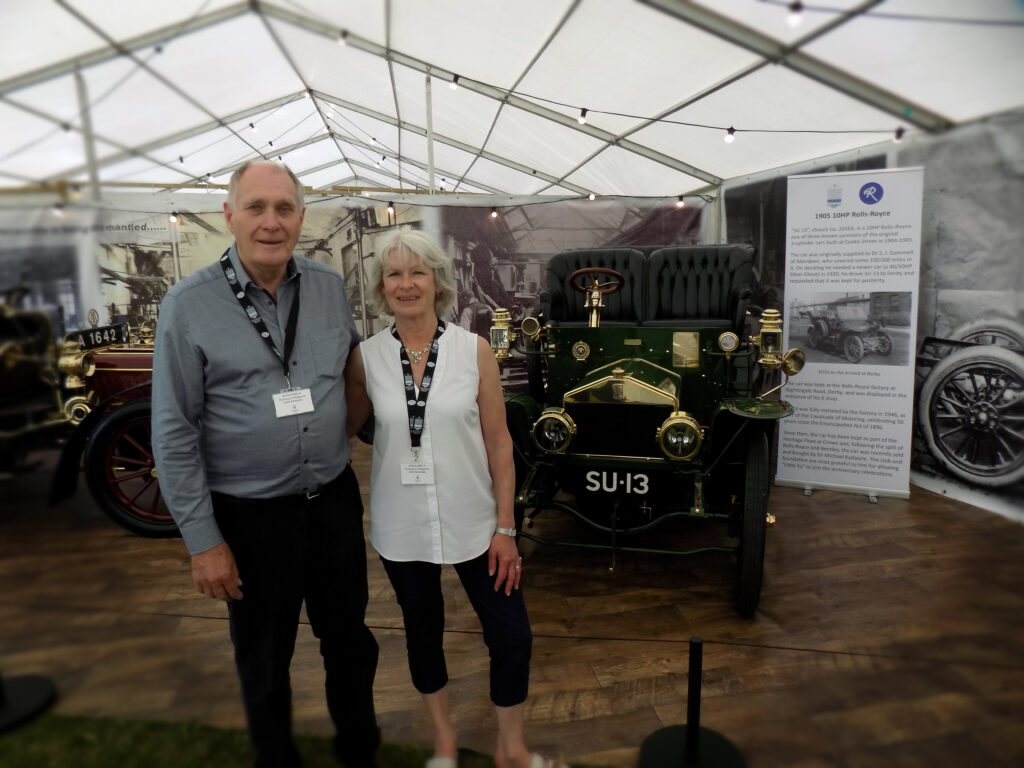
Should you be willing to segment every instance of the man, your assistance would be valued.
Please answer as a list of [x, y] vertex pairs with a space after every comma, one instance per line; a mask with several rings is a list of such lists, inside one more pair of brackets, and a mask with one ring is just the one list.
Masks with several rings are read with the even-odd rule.
[[304, 215], [303, 187], [285, 165], [257, 159], [242, 166], [231, 177], [224, 214], [235, 242], [217, 262], [184, 279], [168, 292], [160, 307], [153, 371], [153, 440], [161, 489], [185, 541], [197, 591], [227, 603], [231, 636], [258, 768], [300, 765], [291, 732], [290, 666], [302, 600], [325, 662], [327, 706], [336, 728], [335, 753], [348, 768], [371, 766], [380, 738], [371, 698], [379, 648], [364, 621], [368, 595], [361, 499], [349, 458], [343, 373], [350, 349], [359, 342], [341, 276], [331, 268], [294, 254]]

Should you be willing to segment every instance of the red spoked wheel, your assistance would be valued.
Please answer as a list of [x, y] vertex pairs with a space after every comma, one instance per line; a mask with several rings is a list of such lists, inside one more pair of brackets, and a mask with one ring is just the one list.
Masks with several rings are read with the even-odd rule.
[[153, 455], [150, 419], [150, 404], [148, 400], [137, 400], [115, 408], [102, 419], [89, 439], [85, 455], [85, 470], [87, 483], [94, 498], [101, 507], [115, 522], [134, 533], [148, 537], [169, 537], [179, 535], [178, 529], [162, 498]]

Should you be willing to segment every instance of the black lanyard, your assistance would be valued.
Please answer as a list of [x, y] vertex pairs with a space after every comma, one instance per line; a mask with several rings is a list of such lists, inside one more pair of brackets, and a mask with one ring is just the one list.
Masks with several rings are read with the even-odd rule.
[[289, 375], [290, 368], [289, 361], [295, 342], [300, 301], [299, 284], [296, 284], [295, 296], [290, 310], [284, 335], [284, 348], [283, 355], [278, 351], [269, 331], [256, 308], [248, 299], [244, 290], [238, 281], [237, 274], [230, 261], [229, 249], [219, 258], [226, 280], [243, 310], [255, 329], [277, 358], [281, 361], [285, 379], [289, 388], [291, 387]]
[[439, 339], [446, 328], [443, 321], [438, 321], [438, 325], [434, 335], [418, 395], [415, 386], [409, 358], [395, 326], [391, 328], [392, 335], [400, 344], [400, 358], [407, 401], [407, 407], [409, 419], [410, 438], [414, 451], [420, 447], [424, 421], [426, 403], [438, 355], [439, 345]]

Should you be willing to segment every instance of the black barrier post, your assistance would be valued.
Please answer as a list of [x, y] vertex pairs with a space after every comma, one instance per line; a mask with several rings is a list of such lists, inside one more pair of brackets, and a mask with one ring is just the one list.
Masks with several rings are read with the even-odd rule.
[[640, 768], [742, 768], [746, 765], [742, 753], [727, 739], [716, 732], [700, 727], [700, 707], [703, 640], [695, 635], [690, 641], [687, 706], [687, 724], [683, 726], [669, 726], [654, 732], [642, 743], [640, 755]]
[[0, 733], [5, 732], [40, 713], [52, 703], [55, 693], [54, 686], [48, 678], [37, 676], [23, 676], [11, 678], [5, 681], [0, 674]]

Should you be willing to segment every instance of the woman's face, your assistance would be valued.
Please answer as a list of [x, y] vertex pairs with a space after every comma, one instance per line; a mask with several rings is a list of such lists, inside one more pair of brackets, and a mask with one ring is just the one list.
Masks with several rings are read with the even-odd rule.
[[432, 269], [424, 264], [418, 256], [407, 251], [403, 250], [390, 253], [390, 258], [384, 263], [382, 271], [383, 294], [391, 312], [396, 318], [416, 318], [435, 315], [435, 301], [438, 291]]

